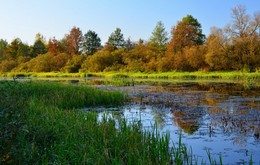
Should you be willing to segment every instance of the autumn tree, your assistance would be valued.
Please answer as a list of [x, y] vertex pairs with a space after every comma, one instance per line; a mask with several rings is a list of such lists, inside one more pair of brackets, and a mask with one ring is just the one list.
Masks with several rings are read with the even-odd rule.
[[111, 55], [111, 52], [107, 50], [103, 50], [96, 52], [94, 55], [90, 56], [88, 56], [86, 60], [83, 62], [82, 67], [82, 71], [86, 71], [97, 72], [104, 71], [105, 69], [113, 64], [113, 59]]
[[49, 38], [48, 47], [48, 52], [52, 55], [54, 56], [65, 51], [65, 45], [67, 44], [63, 44], [59, 41], [54, 38], [50, 39]]
[[[52, 56], [49, 56], [51, 55], [47, 53], [45, 54], [41, 54], [27, 62], [26, 65], [21, 68], [20, 68], [22, 72], [24, 70], [34, 72], [48, 72], [52, 71], [51, 66], [52, 68]], [[53, 66], [54, 68], [54, 65]]]
[[87, 55], [91, 55], [95, 53], [101, 46], [101, 39], [99, 38], [97, 33], [93, 31], [89, 30], [85, 35], [84, 33], [82, 48], [83, 53]]
[[159, 48], [157, 49], [163, 50], [163, 52], [166, 48], [166, 45], [168, 41], [168, 34], [162, 22], [160, 21], [159, 21], [154, 29], [152, 33], [152, 35], [150, 39], [150, 43], [154, 46]]
[[159, 62], [158, 55], [158, 50], [153, 48], [150, 44], [146, 43], [140, 42], [136, 44], [134, 48], [124, 54], [123, 59], [124, 64], [126, 64], [126, 71], [143, 72], [152, 72], [157, 71], [158, 67], [158, 60]]
[[259, 11], [255, 13], [253, 17], [248, 14], [246, 10], [246, 7], [242, 5], [238, 5], [238, 6], [232, 9], [231, 18], [232, 18], [232, 22], [225, 27], [225, 31], [229, 33], [231, 38], [233, 39], [235, 38], [252, 37], [257, 33], [260, 27], [260, 13]]
[[70, 34], [66, 36], [66, 47], [68, 54], [72, 57], [73, 55], [77, 55], [81, 53], [81, 48], [83, 39], [81, 30], [79, 28], [75, 27], [73, 27], [70, 32]]
[[171, 70], [190, 70], [191, 68], [187, 58], [190, 56], [185, 56], [185, 53], [183, 53], [184, 49], [188, 49], [194, 46], [198, 46], [203, 44], [205, 41], [205, 36], [202, 32], [201, 25], [198, 21], [197, 19], [190, 15], [188, 15], [181, 20], [183, 21], [178, 22], [176, 26], [173, 27], [171, 32], [172, 36], [172, 38], [170, 42], [167, 47], [166, 58], [163, 58], [164, 64], [168, 68]]
[[232, 42], [234, 46], [234, 52], [232, 53], [233, 61], [236, 60], [238, 65], [235, 69], [239, 69], [246, 68], [251, 72], [254, 68], [255, 60], [258, 60], [257, 56], [259, 56], [259, 52], [257, 47], [259, 40], [260, 18], [260, 12], [255, 13], [253, 17], [246, 13], [246, 7], [242, 5], [238, 5], [238, 6], [232, 9], [232, 11], [231, 16], [232, 20], [231, 24], [227, 25], [225, 29], [224, 29], [229, 35], [230, 39]]
[[121, 49], [116, 49], [115, 51], [111, 52], [111, 57], [113, 60], [111, 61], [113, 61], [112, 65], [111, 65], [104, 70], [106, 71], [118, 71], [124, 69], [125, 65], [125, 63], [123, 61], [123, 57], [126, 56], [126, 55], [128, 51], [128, 50], [124, 48], [119, 48]]
[[194, 71], [202, 69], [207, 69], [208, 67], [208, 66], [205, 61], [206, 47], [203, 45], [198, 46], [186, 47], [184, 50], [184, 54], [188, 64], [191, 71]]
[[206, 41], [207, 52], [205, 58], [205, 62], [209, 65], [209, 69], [214, 70], [224, 70], [231, 69], [229, 64], [230, 60], [230, 54], [232, 53], [230, 49], [231, 45], [230, 41], [224, 30], [216, 27], [212, 27], [211, 30], [211, 31]]
[[232, 9], [231, 17], [232, 19], [231, 23], [222, 29], [218, 28], [212, 28], [209, 36], [206, 42], [207, 50], [206, 59], [206, 63], [210, 65], [210, 69], [217, 70], [242, 70], [252, 71], [257, 67], [260, 62], [259, 53], [260, 55], [259, 46], [259, 40], [260, 12], [255, 13], [253, 17], [247, 14], [245, 6], [239, 5]]
[[144, 44], [137, 44], [134, 49], [131, 50], [127, 52], [128, 53], [123, 56], [123, 61], [126, 65], [126, 71], [141, 72], [145, 71], [144, 67], [145, 65], [145, 57], [144, 53], [146, 49]]
[[168, 46], [168, 50], [175, 52], [182, 51], [182, 49], [186, 47], [187, 46], [189, 47], [203, 44], [205, 40], [205, 36], [202, 32], [201, 24], [199, 23], [197, 19], [190, 15], [188, 15], [181, 20], [183, 21], [178, 22], [176, 26], [173, 27], [171, 32], [172, 36], [172, 40], [171, 40], [169, 45]]
[[121, 48], [125, 46], [125, 42], [122, 32], [121, 34], [121, 29], [119, 28], [115, 28], [117, 29], [113, 32], [111, 34], [108, 39], [107, 44], [107, 46], [112, 46], [112, 48], [117, 49], [117, 48]]
[[124, 55], [125, 57], [126, 49], [122, 48], [112, 51], [108, 51], [110, 50], [103, 49], [90, 56], [88, 56], [86, 60], [83, 63], [80, 70], [81, 71], [85, 72], [86, 71], [96, 72], [105, 71], [118, 71], [124, 68], [123, 57]]

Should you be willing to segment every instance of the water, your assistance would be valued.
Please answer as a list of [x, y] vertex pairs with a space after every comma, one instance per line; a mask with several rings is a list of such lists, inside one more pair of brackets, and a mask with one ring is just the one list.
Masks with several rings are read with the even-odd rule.
[[[120, 90], [129, 94], [131, 101], [119, 109], [122, 109], [117, 113], [122, 117], [126, 117], [130, 122], [134, 120], [141, 120], [145, 128], [151, 128], [156, 122], [161, 133], [168, 131], [173, 142], [177, 142], [180, 132], [182, 133], [182, 142], [192, 149], [193, 153], [197, 156], [199, 161], [208, 159], [206, 150], [208, 150], [217, 161], [218, 161], [221, 154], [224, 164], [239, 164], [248, 163], [251, 155], [255, 164], [260, 164], [260, 88], [256, 86], [244, 86], [240, 84], [232, 83], [184, 83], [169, 83], [160, 86], [156, 85], [137, 85], [133, 87], [98, 86], [111, 90]], [[103, 111], [100, 115], [104, 113]]]

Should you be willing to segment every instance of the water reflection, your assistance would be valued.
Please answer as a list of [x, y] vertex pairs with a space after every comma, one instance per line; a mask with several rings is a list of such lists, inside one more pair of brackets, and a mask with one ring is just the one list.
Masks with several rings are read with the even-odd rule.
[[256, 86], [245, 87], [244, 85], [233, 83], [189, 83], [167, 83], [160, 86], [148, 85], [139, 85], [132, 87], [118, 87], [114, 88], [103, 87], [112, 90], [118, 90], [127, 91], [132, 100], [127, 106], [127, 108], [122, 108], [125, 117], [132, 119], [141, 119], [144, 125], [148, 127], [155, 123], [158, 124], [161, 130], [170, 130], [173, 140], [176, 140], [176, 133], [180, 130], [184, 131], [183, 140], [188, 145], [195, 146], [195, 152], [200, 153], [205, 152], [204, 158], [207, 156], [204, 148], [211, 148], [215, 154], [223, 153], [225, 162], [234, 164], [234, 158], [241, 158], [237, 162], [249, 161], [251, 154], [255, 162], [260, 162], [260, 158], [256, 155], [260, 155], [260, 88]]
[[182, 129], [183, 129], [184, 132], [188, 134], [192, 134], [198, 130], [199, 128], [199, 124], [196, 119], [194, 121], [193, 117], [189, 117], [189, 120], [186, 119], [187, 116], [190, 116], [186, 114], [181, 112], [173, 112], [173, 114], [175, 117], [173, 120], [174, 125], [176, 125]]

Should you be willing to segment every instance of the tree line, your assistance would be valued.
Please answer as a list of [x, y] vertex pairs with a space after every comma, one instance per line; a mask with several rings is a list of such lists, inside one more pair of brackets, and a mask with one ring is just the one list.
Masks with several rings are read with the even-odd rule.
[[157, 23], [148, 41], [141, 40], [133, 42], [129, 38], [125, 39], [120, 28], [116, 28], [110, 35], [105, 45], [101, 45], [101, 40], [96, 32], [91, 30], [84, 34], [78, 27], [73, 27], [68, 34], [65, 35], [63, 39], [58, 40], [54, 37], [46, 41], [42, 34], [37, 34], [33, 45], [24, 44], [18, 37], [10, 43], [3, 39], [0, 39], [0, 72], [49, 72], [53, 71], [62, 72], [91, 72], [114, 71], [149, 72], [161, 72], [177, 70], [183, 71], [214, 70], [238, 70], [255, 71], [260, 69], [260, 11], [256, 12], [253, 16], [249, 15], [246, 11], [246, 7], [241, 4], [232, 9], [231, 16], [231, 22], [223, 28], [212, 27], [210, 33], [207, 38], [203, 33], [201, 25], [197, 19], [190, 15], [184, 17], [173, 26], [169, 35], [161, 21]]

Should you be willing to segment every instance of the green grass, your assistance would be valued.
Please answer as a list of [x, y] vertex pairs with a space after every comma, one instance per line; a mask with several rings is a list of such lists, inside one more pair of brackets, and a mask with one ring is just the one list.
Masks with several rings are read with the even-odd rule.
[[7, 72], [9, 73], [4, 73], [0, 74], [0, 77], [41, 77], [39, 78], [44, 77], [51, 77], [49, 78], [58, 77], [67, 77], [82, 78], [86, 77], [91, 76], [91, 74], [85, 73], [70, 73], [54, 72], [45, 72], [41, 73], [31, 72]]
[[64, 73], [58, 72], [36, 73], [12, 73], [14, 72], [0, 74], [0, 77], [54, 77], [72, 77], [77, 78], [92, 77], [92, 76], [96, 77], [117, 78], [146, 78], [167, 79], [199, 79], [214, 80], [218, 79], [231, 80], [238, 80], [249, 81], [260, 80], [260, 72], [258, 71], [254, 72], [232, 71], [216, 71], [208, 72], [204, 71], [190, 72], [182, 72], [175, 71], [171, 72], [151, 73], [144, 73], [120, 72], [109, 72], [87, 73]]
[[154, 73], [148, 73], [150, 74], [142, 73], [134, 73], [130, 75], [130, 77], [139, 78], [154, 78], [178, 79], [226, 79], [239, 80], [256, 79], [260, 79], [260, 73], [256, 72], [250, 73], [246, 72], [234, 71], [230, 71], [224, 72], [226, 71], [207, 72], [197, 71], [199, 72], [172, 72]]
[[104, 84], [108, 85], [119, 86], [134, 86], [135, 84], [135, 82], [133, 78], [129, 78], [128, 76], [121, 75], [117, 75], [117, 74], [115, 75], [111, 78], [107, 78], [104, 80]]

